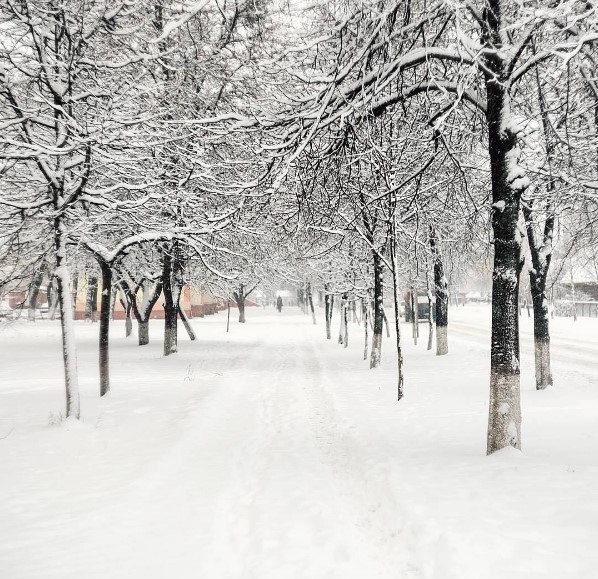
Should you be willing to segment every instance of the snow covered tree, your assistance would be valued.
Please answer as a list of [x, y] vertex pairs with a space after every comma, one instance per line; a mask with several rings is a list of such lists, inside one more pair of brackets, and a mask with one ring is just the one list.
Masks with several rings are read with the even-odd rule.
[[[348, 122], [357, 123], [368, 117], [380, 117], [411, 99], [429, 98], [439, 109], [430, 122], [440, 131], [455, 110], [472, 107], [483, 115], [492, 187], [492, 222], [494, 253], [490, 394], [487, 452], [492, 453], [507, 446], [521, 447], [519, 377], [518, 301], [522, 239], [519, 221], [521, 198], [530, 181], [521, 163], [520, 132], [514, 98], [522, 80], [537, 69], [543, 74], [545, 64], [564, 59], [569, 61], [596, 38], [594, 11], [583, 3], [571, 0], [546, 7], [539, 0], [523, 4], [510, 0], [479, 0], [460, 5], [442, 1], [430, 7], [424, 2], [374, 2], [339, 10], [338, 18], [329, 33], [316, 36], [309, 46], [310, 53], [324, 56], [314, 58], [312, 71], [299, 73], [292, 81], [305, 80], [301, 97], [275, 113], [250, 121], [229, 116], [239, 126], [260, 125], [280, 138], [279, 151], [286, 148], [292, 163], [317, 136]], [[542, 38], [542, 44], [533, 51], [532, 39]]]
[[[105, 143], [118, 139], [118, 130], [109, 135], [118, 123], [118, 95], [125, 93], [134, 85], [133, 75], [120, 77], [120, 92], [113, 92], [115, 72], [126, 69], [136, 61], [127, 35], [118, 35], [122, 27], [128, 29], [136, 15], [135, 7], [98, 0], [63, 2], [52, 0], [21, 0], [4, 2], [0, 8], [0, 21], [3, 32], [0, 42], [0, 107], [5, 115], [0, 141], [0, 157], [8, 163], [8, 170], [3, 176], [3, 185], [10, 191], [11, 199], [2, 201], [2, 207], [11, 211], [20, 209], [21, 230], [30, 229], [45, 244], [42, 251], [51, 253], [61, 319], [67, 405], [67, 416], [80, 417], [76, 362], [76, 350], [72, 324], [73, 312], [67, 256], [69, 239], [83, 203], [94, 203], [95, 193], [88, 189], [96, 155]], [[26, 187], [19, 186], [24, 177], [28, 183]], [[113, 52], [109, 55], [108, 44]]]

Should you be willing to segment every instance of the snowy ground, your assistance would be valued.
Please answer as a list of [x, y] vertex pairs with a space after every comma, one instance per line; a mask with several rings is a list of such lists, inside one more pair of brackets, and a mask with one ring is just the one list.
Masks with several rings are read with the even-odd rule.
[[597, 320], [554, 319], [554, 388], [544, 392], [534, 391], [530, 320], [522, 318], [523, 453], [508, 450], [485, 458], [488, 382], [489, 308], [481, 306], [451, 309], [450, 354], [439, 359], [425, 349], [425, 326], [417, 349], [412, 345], [407, 325], [403, 328], [407, 378], [405, 399], [397, 405], [391, 341], [383, 343], [383, 368], [372, 372], [362, 360], [362, 329], [352, 323], [349, 349], [323, 339], [323, 328], [298, 312], [249, 309], [247, 325], [232, 323], [229, 335], [224, 314], [192, 321], [200, 339], [192, 343], [181, 333], [179, 354], [165, 359], [161, 356], [161, 322], [153, 322], [151, 345], [139, 348], [133, 338], [125, 339], [122, 322], [113, 323], [112, 391], [106, 399], [98, 400], [97, 325], [77, 323], [83, 422], [55, 424], [64, 405], [57, 322], [18, 323], [0, 329], [0, 578], [5, 579], [164, 579], [358, 579], [379, 578], [408, 579], [595, 579], [598, 575], [598, 378]]

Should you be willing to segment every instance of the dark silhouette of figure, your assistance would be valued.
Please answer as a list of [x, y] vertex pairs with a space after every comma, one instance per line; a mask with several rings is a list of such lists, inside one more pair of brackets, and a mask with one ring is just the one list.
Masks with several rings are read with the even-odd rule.
[[281, 312], [283, 303], [282, 302], [282, 297], [280, 296], [278, 296], [276, 301], [276, 305], [278, 312]]

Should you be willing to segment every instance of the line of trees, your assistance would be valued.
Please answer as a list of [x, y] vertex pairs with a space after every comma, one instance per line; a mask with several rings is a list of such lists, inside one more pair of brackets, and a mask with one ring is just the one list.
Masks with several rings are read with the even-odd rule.
[[[548, 290], [556, 275], [553, 256], [559, 231], [568, 227], [568, 238], [582, 244], [593, 227], [598, 186], [598, 90], [595, 79], [598, 14], [594, 4], [580, 1], [448, 0], [347, 0], [290, 7], [263, 0], [243, 2], [151, 0], [116, 3], [105, 0], [7, 0], [0, 8], [0, 273], [2, 288], [30, 284], [32, 305], [44, 274], [53, 278], [62, 327], [68, 416], [79, 416], [72, 296], [83, 264], [95, 260], [102, 287], [99, 342], [102, 395], [109, 391], [109, 320], [113, 293], [118, 291], [127, 312], [138, 320], [140, 345], [149, 342], [148, 317], [162, 294], [165, 308], [164, 356], [176, 353], [178, 319], [192, 332], [179, 303], [183, 285], [194, 283], [238, 304], [240, 323], [245, 323], [244, 301], [259, 284], [272, 290], [280, 279], [300, 285], [305, 306], [315, 322], [314, 295], [323, 295], [326, 337], [331, 340], [333, 306], [341, 307], [339, 342], [348, 345], [348, 319], [363, 321], [366, 357], [372, 370], [381, 365], [384, 333], [391, 325], [384, 309], [385, 292], [392, 297], [397, 351], [397, 398], [405, 394], [399, 315], [404, 289], [411, 289], [414, 310], [418, 308], [417, 290], [425, 289], [437, 316], [429, 321], [429, 349], [435, 334], [437, 356], [449, 353], [448, 304], [452, 281], [476, 261], [492, 260], [492, 328], [487, 452], [521, 446], [519, 303], [522, 271], [528, 275], [534, 318], [536, 386], [542, 390], [551, 384]], [[412, 333], [418, 340], [418, 315], [414, 315]]]

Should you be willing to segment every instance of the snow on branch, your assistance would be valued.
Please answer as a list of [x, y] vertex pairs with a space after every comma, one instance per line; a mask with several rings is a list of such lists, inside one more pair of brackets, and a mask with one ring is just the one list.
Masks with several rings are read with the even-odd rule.
[[167, 38], [172, 32], [185, 24], [208, 5], [212, 0], [201, 0], [198, 2], [186, 2], [182, 7], [183, 14], [177, 18], [168, 22], [165, 24], [161, 34], [156, 38], [150, 42], [156, 43], [161, 42]]
[[484, 98], [474, 91], [468, 89], [464, 89], [460, 83], [449, 81], [436, 81], [422, 82], [412, 87], [377, 100], [372, 105], [372, 113], [377, 116], [383, 113], [388, 107], [413, 97], [419, 94], [437, 91], [439, 92], [456, 94], [459, 98], [472, 104], [482, 112], [486, 113], [486, 103]]
[[180, 237], [177, 233], [161, 231], [151, 231], [131, 236], [126, 238], [116, 245], [111, 251], [105, 246], [99, 243], [85, 240], [81, 243], [97, 257], [109, 264], [113, 264], [117, 258], [127, 253], [128, 250], [134, 246], [147, 242], [154, 241], [166, 241]]
[[89, 195], [104, 195], [118, 190], [135, 191], [144, 190], [150, 187], [156, 187], [161, 185], [161, 181], [153, 181], [155, 182], [136, 184], [128, 184], [123, 182], [117, 183], [113, 185], [108, 187], [95, 189], [91, 188], [87, 188], [86, 191]]

